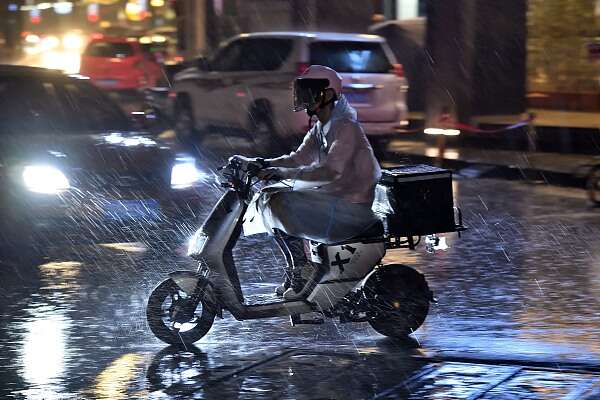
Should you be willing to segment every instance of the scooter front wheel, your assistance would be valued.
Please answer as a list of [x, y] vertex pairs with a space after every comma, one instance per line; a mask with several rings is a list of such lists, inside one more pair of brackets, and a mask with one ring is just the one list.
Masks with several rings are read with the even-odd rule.
[[418, 329], [426, 319], [429, 309], [429, 304], [433, 299], [433, 294], [430, 290], [423, 274], [408, 266], [400, 264], [393, 264], [380, 267], [369, 278], [364, 287], [365, 295], [369, 298], [376, 316], [369, 320], [370, 325], [379, 333], [385, 336], [399, 338], [404, 338]]
[[212, 326], [216, 313], [201, 300], [195, 305], [188, 303], [193, 300], [183, 292], [172, 279], [166, 279], [155, 288], [150, 295], [146, 310], [147, 321], [151, 330], [155, 336], [164, 342], [174, 345], [194, 343], [206, 335]]

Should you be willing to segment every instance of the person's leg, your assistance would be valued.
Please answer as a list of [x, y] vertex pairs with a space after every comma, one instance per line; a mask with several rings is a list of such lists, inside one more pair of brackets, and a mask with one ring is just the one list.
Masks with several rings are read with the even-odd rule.
[[292, 287], [296, 292], [300, 292], [306, 283], [306, 274], [302, 273], [306, 266], [310, 264], [305, 252], [303, 239], [291, 236], [279, 230], [275, 230], [275, 239], [283, 254], [286, 260], [287, 267], [285, 271], [285, 279], [283, 283], [277, 287], [276, 292], [277, 296], [282, 296], [286, 290]]
[[286, 290], [291, 286], [292, 272], [294, 264], [293, 256], [289, 247], [284, 238], [284, 233], [279, 230], [274, 230], [274, 238], [284, 257], [286, 262], [286, 266], [284, 269], [284, 281], [276, 288], [275, 292], [277, 296], [281, 297]]
[[263, 215], [263, 223], [271, 230], [278, 229], [285, 232], [291, 236], [304, 238], [324, 243], [334, 243], [343, 241], [362, 233], [377, 221], [377, 217], [372, 213], [370, 205], [350, 203], [338, 197], [315, 191], [277, 192], [271, 195], [261, 211]]

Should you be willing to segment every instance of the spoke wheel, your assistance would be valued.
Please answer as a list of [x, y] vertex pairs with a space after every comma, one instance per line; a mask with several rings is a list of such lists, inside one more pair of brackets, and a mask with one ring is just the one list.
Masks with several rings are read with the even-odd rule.
[[161, 350], [153, 357], [150, 365], [147, 370], [146, 375], [149, 382], [153, 390], [168, 390], [173, 387], [197, 384], [198, 379], [206, 380], [211, 379], [208, 356], [195, 346], [191, 345], [184, 348], [181, 346], [169, 346]]
[[432, 299], [432, 294], [423, 275], [411, 267], [399, 264], [394, 264], [381, 267], [370, 277], [364, 287], [365, 293], [371, 301], [374, 316], [369, 321], [370, 325], [379, 333], [389, 337], [404, 338], [417, 330], [424, 322], [429, 310], [429, 304]]
[[152, 332], [161, 340], [169, 344], [177, 345], [180, 344], [190, 344], [195, 342], [207, 334], [212, 326], [215, 317], [215, 313], [211, 310], [201, 301], [198, 304], [195, 309], [188, 313], [185, 309], [187, 305], [186, 303], [189, 299], [184, 292], [180, 290], [173, 280], [167, 279], [159, 284], [150, 295], [146, 311], [148, 324]]

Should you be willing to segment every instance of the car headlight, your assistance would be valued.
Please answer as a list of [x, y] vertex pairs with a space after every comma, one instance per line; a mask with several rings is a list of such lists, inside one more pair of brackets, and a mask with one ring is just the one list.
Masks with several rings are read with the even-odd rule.
[[63, 37], [62, 41], [63, 45], [66, 49], [73, 50], [77, 50], [81, 49], [84, 45], [84, 39], [81, 35], [74, 33], [68, 33]]
[[175, 189], [183, 189], [188, 188], [202, 181], [206, 174], [197, 168], [194, 162], [177, 163], [172, 167], [171, 176], [171, 187]]
[[70, 184], [68, 179], [61, 171], [54, 167], [50, 166], [35, 165], [25, 166], [23, 173], [23, 181], [28, 190], [39, 193], [52, 194], [56, 194], [70, 188]]

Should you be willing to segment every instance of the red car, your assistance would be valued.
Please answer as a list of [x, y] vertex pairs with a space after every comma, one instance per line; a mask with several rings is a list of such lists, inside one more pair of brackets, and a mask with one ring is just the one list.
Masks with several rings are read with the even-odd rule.
[[82, 55], [80, 73], [91, 78], [94, 83], [102, 89], [111, 90], [137, 89], [155, 86], [163, 76], [161, 67], [150, 53], [144, 52], [138, 42], [118, 37], [102, 37], [91, 40]]

